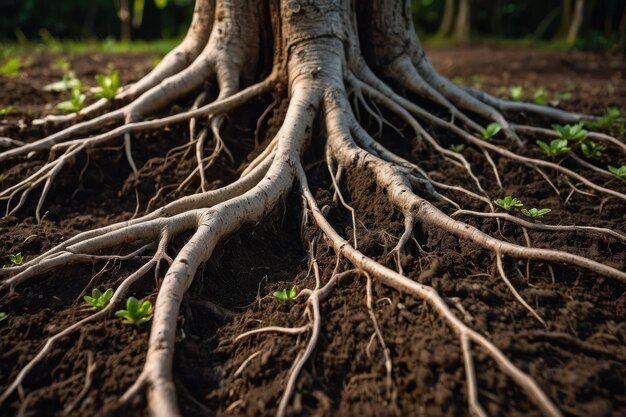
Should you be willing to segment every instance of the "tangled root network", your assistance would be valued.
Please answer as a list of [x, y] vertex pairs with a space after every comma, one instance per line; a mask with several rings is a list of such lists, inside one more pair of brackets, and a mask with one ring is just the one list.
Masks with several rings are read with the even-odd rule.
[[[314, 285], [300, 289], [296, 301], [305, 305], [301, 324], [289, 328], [266, 323], [237, 336], [233, 343], [260, 341], [270, 333], [291, 334], [301, 345], [284, 382], [283, 396], [272, 411], [278, 416], [294, 413], [293, 402], [302, 370], [309, 365], [323, 332], [324, 308], [344, 278], [362, 277], [368, 317], [374, 329], [370, 342], [379, 344], [388, 401], [394, 402], [394, 356], [385, 339], [385, 329], [377, 320], [374, 286], [384, 286], [421, 302], [456, 338], [464, 367], [467, 408], [472, 415], [487, 416], [480, 399], [491, 398], [481, 386], [473, 361], [477, 355], [496, 366], [530, 404], [532, 412], [554, 417], [564, 414], [554, 393], [517, 365], [487, 335], [476, 331], [460, 297], [448, 297], [404, 272], [408, 253], [416, 253], [428, 265], [429, 254], [421, 246], [423, 233], [442, 233], [487, 255], [488, 267], [508, 288], [512, 308], [523, 308], [520, 320], [534, 320], [539, 328], [550, 328], [549, 320], [518, 292], [520, 286], [531, 286], [531, 272], [564, 265], [586, 279], [624, 284], [624, 231], [585, 225], [544, 223], [507, 213], [493, 205], [513, 179], [500, 177], [503, 164], [515, 164], [535, 173], [566, 205], [572, 196], [587, 199], [591, 205], [616, 204], [624, 208], [625, 186], [605, 171], [571, 153], [554, 158], [542, 157], [530, 150], [535, 135], [559, 137], [550, 124], [575, 124], [596, 118], [529, 103], [507, 101], [449, 82], [433, 68], [419, 43], [411, 20], [410, 1], [392, 0], [266, 0], [197, 0], [193, 19], [186, 38], [140, 81], [121, 89], [113, 100], [96, 102], [77, 113], [65, 116], [51, 115], [35, 122], [58, 129], [54, 134], [26, 143], [8, 138], [13, 147], [0, 153], [1, 162], [12, 165], [34, 154], [49, 152], [48, 161], [22, 179], [6, 185], [0, 193], [8, 215], [29, 207], [31, 193], [38, 196], [34, 214], [39, 221], [53, 184], [78, 155], [122, 142], [125, 156], [138, 179], [146, 171], [134, 163], [132, 146], [141, 146], [139, 133], [189, 123], [189, 142], [184, 148], [196, 161], [186, 180], [173, 186], [179, 190], [198, 189], [153, 210], [150, 204], [146, 215], [77, 234], [19, 265], [0, 270], [0, 284], [4, 297], [33, 284], [38, 277], [73, 264], [141, 259], [140, 266], [117, 284], [109, 304], [53, 334], [28, 362], [12, 372], [0, 403], [19, 402], [25, 394], [22, 384], [50, 354], [54, 347], [93, 322], [106, 318], [126, 297], [130, 287], [155, 270], [158, 288], [143, 371], [119, 399], [121, 406], [146, 395], [149, 413], [156, 417], [181, 416], [173, 371], [174, 351], [183, 298], [196, 276], [212, 258], [216, 246], [239, 229], [262, 222], [294, 193], [302, 203], [302, 236], [309, 249], [309, 263]], [[270, 114], [282, 116], [280, 127], [266, 140], [260, 140], [235, 180], [216, 189], [206, 171], [221, 158], [233, 158], [221, 131], [228, 116], [252, 99], [270, 96], [274, 101], [259, 118], [259, 127]], [[385, 196], [387, 207], [403, 219], [404, 229], [384, 256], [374, 256], [358, 244], [364, 230], [362, 220], [350, 201], [349, 184], [359, 175], [371, 184], [363, 191]], [[594, 259], [574, 253], [565, 243], [561, 250], [534, 247], [531, 236], [572, 231], [617, 248], [616, 259]], [[313, 154], [328, 168], [332, 197], [321, 202], [319, 193], [309, 186], [311, 171], [320, 164], [310, 158]], [[591, 131], [588, 135], [623, 161], [626, 145], [608, 134]], [[458, 142], [482, 157], [482, 168], [447, 146]], [[325, 250], [337, 259], [331, 274], [322, 273], [317, 258]], [[192, 107], [163, 117], [161, 110], [192, 96]], [[488, 141], [481, 136], [490, 122], [502, 128], [499, 135]], [[329, 212], [344, 212], [351, 221], [340, 229]], [[514, 237], [505, 237], [502, 231], [507, 224], [515, 229]], [[185, 241], [172, 257], [173, 239]], [[477, 219], [494, 223], [483, 229]], [[156, 191], [162, 198], [171, 188]], [[470, 179], [461, 186], [455, 178]]]

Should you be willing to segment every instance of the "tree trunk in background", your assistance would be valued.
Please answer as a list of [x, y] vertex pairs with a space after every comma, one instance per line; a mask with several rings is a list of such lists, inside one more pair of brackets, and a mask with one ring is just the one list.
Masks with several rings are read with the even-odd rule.
[[122, 41], [131, 41], [131, 21], [130, 17], [131, 17], [130, 13], [129, 0], [120, 0], [120, 6], [118, 14], [119, 20], [120, 18], [121, 32], [120, 37]]
[[574, 14], [568, 31], [567, 38], [567, 45], [572, 46], [580, 33], [580, 29], [582, 24], [585, 0], [576, 0]]
[[456, 20], [453, 39], [458, 42], [465, 43], [469, 41], [470, 29], [470, 21], [471, 13], [470, 0], [460, 0], [459, 9]]
[[438, 30], [437, 35], [439, 37], [445, 38], [450, 36], [452, 29], [452, 25], [455, 12], [455, 4], [454, 0], [445, 0], [444, 13], [440, 26]]
[[571, 0], [562, 0], [562, 8], [561, 21], [559, 29], [554, 39], [564, 39], [566, 36], [571, 25], [571, 18], [572, 20], [571, 11]]

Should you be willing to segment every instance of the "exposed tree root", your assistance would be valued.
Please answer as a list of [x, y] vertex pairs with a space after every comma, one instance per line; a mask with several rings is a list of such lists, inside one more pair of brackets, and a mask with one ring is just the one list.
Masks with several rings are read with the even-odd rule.
[[[549, 172], [565, 175], [573, 192], [596, 196], [575, 187], [580, 184], [595, 193], [626, 201], [626, 195], [616, 186], [601, 185], [561, 164], [523, 155], [524, 135], [546, 132], [540, 128], [512, 124], [504, 115], [524, 110], [556, 122], [575, 122], [588, 117], [555, 109], [503, 101], [479, 92], [456, 86], [437, 73], [425, 57], [404, 12], [406, 4], [392, 0], [355, 5], [348, 1], [272, 2], [269, 8], [274, 14], [274, 61], [269, 77], [257, 69], [266, 4], [250, 0], [242, 2], [200, 0], [188, 36], [151, 74], [119, 93], [118, 101], [130, 101], [125, 107], [76, 124], [47, 137], [28, 144], [7, 140], [16, 147], [0, 154], [0, 162], [25, 157], [34, 152], [50, 151], [52, 157], [31, 175], [0, 192], [0, 199], [7, 200], [7, 214], [24, 207], [32, 190], [43, 188], [34, 213], [38, 220], [48, 192], [63, 168], [79, 153], [124, 137], [128, 161], [140, 176], [143, 168], [134, 167], [129, 134], [189, 122], [190, 142], [166, 155], [166, 159], [193, 152], [197, 166], [177, 188], [184, 190], [197, 178], [200, 193], [184, 197], [141, 217], [78, 234], [24, 264], [0, 270], [0, 290], [28, 285], [37, 277], [70, 264], [108, 260], [127, 260], [154, 249], [154, 254], [118, 286], [109, 305], [53, 335], [13, 379], [0, 398], [2, 404], [20, 387], [31, 370], [48, 355], [55, 344], [87, 323], [109, 315], [131, 285], [165, 260], [170, 264], [158, 290], [145, 363], [140, 376], [121, 398], [122, 404], [146, 391], [151, 416], [179, 417], [173, 373], [173, 356], [181, 303], [198, 270], [209, 260], [219, 242], [246, 224], [254, 224], [265, 218], [288, 194], [297, 180], [305, 201], [304, 222], [311, 220], [338, 257], [346, 258], [354, 268], [340, 273], [337, 267], [328, 281], [323, 284], [312, 243], [309, 261], [315, 276], [315, 288], [302, 290], [298, 298], [305, 297], [307, 324], [299, 327], [266, 326], [239, 335], [235, 341], [272, 332], [307, 336], [306, 345], [293, 362], [275, 415], [286, 415], [299, 375], [315, 351], [323, 319], [320, 308], [341, 278], [354, 272], [366, 275], [366, 306], [384, 358], [386, 392], [391, 398], [393, 389], [393, 352], [388, 348], [373, 306], [373, 280], [426, 302], [458, 337], [466, 373], [468, 408], [479, 417], [487, 415], [479, 402], [479, 388], [473, 362], [472, 345], [477, 346], [520, 388], [543, 414], [554, 417], [563, 415], [533, 378], [519, 369], [493, 343], [451, 312], [447, 299], [434, 290], [403, 275], [400, 253], [415, 239], [414, 225], [429, 226], [476, 245], [494, 255], [496, 268], [515, 299], [544, 326], [548, 323], [523, 299], [506, 275], [502, 257], [524, 259], [528, 261], [571, 265], [625, 284], [626, 273], [604, 263], [562, 250], [532, 247], [527, 229], [543, 232], [579, 231], [606, 234], [623, 245], [626, 239], [621, 231], [581, 225], [562, 226], [530, 222], [507, 214], [495, 213], [494, 194], [464, 156], [443, 147], [438, 131], [452, 134], [479, 150], [500, 190], [508, 180], [500, 177], [497, 160], [505, 160], [538, 170], [560, 196]], [[210, 192], [205, 170], [228, 150], [220, 131], [225, 115], [256, 96], [283, 92], [282, 83], [288, 84], [289, 104], [280, 129], [235, 182]], [[352, 172], [367, 175], [387, 196], [391, 207], [404, 216], [404, 229], [390, 253], [395, 257], [398, 273], [358, 250], [358, 218], [342, 188], [342, 174]], [[353, 244], [341, 237], [319, 208], [303, 167], [303, 155], [318, 128], [326, 138], [324, 154], [336, 198], [351, 215]], [[401, 135], [407, 130], [414, 134], [415, 143], [445, 168], [456, 167], [471, 179], [471, 189], [437, 180], [417, 162], [393, 152], [381, 143], [387, 126]], [[454, 218], [463, 215], [513, 222], [522, 228], [526, 246], [502, 240]], [[205, 82], [215, 82], [220, 92], [210, 103], [206, 91], [200, 91], [191, 109], [174, 115], [144, 121], [172, 101], [194, 92]], [[380, 66], [389, 65], [385, 75], [406, 91], [447, 110], [450, 120], [436, 116], [388, 85], [373, 72]], [[485, 120], [499, 122], [509, 140], [502, 144], [476, 138]], [[172, 259], [167, 253], [171, 239], [184, 234], [192, 235]], [[624, 152], [625, 146], [610, 136], [597, 134], [592, 137]], [[77, 116], [92, 117], [104, 108], [100, 101]], [[127, 255], [107, 255], [111, 250], [137, 245], [141, 246]], [[359, 37], [359, 25], [374, 27], [372, 38]], [[377, 122], [378, 132], [370, 133], [364, 126], [365, 119]], [[260, 352], [250, 355], [235, 372], [237, 376]], [[373, 47], [363, 58], [359, 42], [366, 41]], [[486, 212], [466, 209], [468, 201], [485, 208]], [[205, 158], [205, 143], [213, 139], [213, 152]], [[77, 117], [43, 119], [52, 123], [70, 121]], [[257, 122], [257, 133], [262, 120], [276, 104], [271, 104]], [[390, 33], [393, 22], [408, 30]], [[381, 39], [391, 42], [389, 49], [380, 45]], [[469, 317], [457, 299], [457, 309]], [[393, 124], [406, 123], [407, 129]]]

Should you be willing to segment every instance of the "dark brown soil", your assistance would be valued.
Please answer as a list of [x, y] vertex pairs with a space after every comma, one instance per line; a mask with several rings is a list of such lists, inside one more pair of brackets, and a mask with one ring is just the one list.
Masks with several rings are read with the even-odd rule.
[[[458, 299], [466, 313], [454, 312], [491, 340], [522, 370], [529, 373], [567, 416], [626, 416], [626, 298], [623, 285], [570, 267], [531, 263], [529, 282], [523, 275], [527, 262], [505, 259], [505, 268], [514, 286], [548, 323], [546, 329], [518, 304], [496, 274], [494, 256], [471, 244], [418, 222], [414, 238], [402, 258], [403, 271], [414, 280], [432, 286], [449, 300]], [[324, 280], [330, 278], [336, 260], [313, 227], [301, 231], [300, 197], [294, 193], [261, 224], [249, 225], [223, 243], [196, 278], [183, 303], [174, 369], [180, 405], [185, 415], [274, 415], [291, 366], [307, 340], [287, 335], [257, 335], [234, 344], [236, 335], [263, 325], [296, 326], [306, 323], [303, 303], [278, 303], [270, 294], [284, 287], [312, 288], [315, 282], [307, 262], [308, 241], [318, 238], [315, 252]], [[393, 361], [393, 385], [387, 393], [382, 349], [376, 340], [369, 345], [374, 329], [365, 304], [365, 277], [355, 274], [344, 280], [322, 307], [322, 334], [312, 359], [302, 371], [289, 415], [326, 416], [467, 416], [465, 373], [458, 339], [434, 312], [417, 299], [374, 284], [375, 310]], [[137, 136], [133, 154], [144, 175], [136, 182], [118, 148], [92, 152], [61, 174], [45, 204], [46, 216], [40, 225], [34, 219], [35, 195], [17, 215], [0, 219], [0, 253], [6, 265], [9, 254], [20, 252], [28, 259], [75, 233], [131, 217], [136, 208], [136, 190], [142, 211], [159, 187], [181, 182], [195, 165], [191, 153], [164, 160], [167, 151], [188, 141], [186, 125]], [[149, 326], [136, 329], [111, 316], [102, 322], [92, 323], [65, 340], [27, 377], [22, 396], [14, 395], [0, 411], [0, 415], [45, 416], [142, 416], [145, 403], [141, 400], [122, 410], [116, 402], [138, 376], [145, 356]], [[522, 85], [528, 99], [542, 86], [552, 100], [557, 92], [572, 94], [559, 105], [569, 110], [598, 114], [611, 105], [626, 110], [626, 62], [622, 56], [507, 48], [474, 47], [428, 51], [443, 75], [503, 96], [513, 84]], [[51, 335], [89, 314], [81, 296], [94, 287], [112, 288], [139, 265], [138, 261], [69, 267], [36, 280], [0, 298], [0, 309], [9, 315], [0, 325], [0, 391], [4, 389]], [[564, 206], [568, 186], [560, 199], [537, 172], [503, 159], [495, 159], [505, 186], [501, 194], [481, 154], [470, 148], [463, 152], [492, 195], [515, 195], [532, 206], [553, 208], [546, 223], [598, 225], [626, 233], [626, 209], [615, 198], [604, 202], [575, 193]], [[29, 140], [42, 136], [43, 129], [30, 126], [31, 119], [50, 112], [63, 96], [43, 91], [42, 86], [60, 78], [60, 71], [51, 68], [58, 55], [33, 55], [25, 58], [30, 63], [18, 78], [0, 77], [0, 108], [13, 104], [13, 112], [0, 118], [0, 135]], [[395, 260], [388, 255], [402, 231], [402, 219], [365, 172], [353, 172], [344, 181], [344, 194], [357, 211], [359, 249], [395, 269]], [[541, 414], [503, 372], [477, 348], [473, 349], [481, 401], [490, 416], [537, 416]], [[233, 165], [224, 157], [207, 173], [213, 188], [232, 180], [254, 146], [255, 121], [273, 98], [267, 97], [247, 105], [229, 117], [224, 137], [236, 160]], [[626, 250], [622, 242], [593, 233], [529, 233], [533, 246], [564, 249], [626, 270]], [[112, 62], [124, 83], [139, 79], [153, 65], [151, 55], [93, 54], [65, 57], [85, 84]], [[432, 154], [389, 129], [382, 134], [385, 145], [417, 162], [437, 180], [472, 186], [466, 175], [443, 167]], [[347, 238], [352, 235], [350, 216], [333, 202], [330, 181], [319, 148], [307, 154], [311, 184], [321, 206], [330, 205], [329, 219]], [[509, 241], [525, 244], [521, 230], [507, 223], [500, 233], [494, 221], [467, 218], [470, 224]], [[7, 176], [5, 187], [42, 164], [45, 155], [0, 167]], [[130, 292], [137, 297], [155, 299], [159, 277], [142, 279]], [[277, 130], [284, 106], [279, 106], [260, 132], [265, 141]], [[598, 165], [625, 165], [626, 161], [618, 152], [608, 152]], [[206, 307], [207, 300], [231, 311], [233, 316], [225, 320]], [[194, 181], [185, 191], [164, 193], [155, 203], [161, 204], [198, 187]], [[85, 384], [88, 363], [97, 365], [85, 397], [77, 398]], [[466, 207], [478, 208], [462, 194], [449, 195]], [[446, 147], [456, 141], [443, 132], [433, 131]], [[581, 171], [599, 184], [607, 181], [592, 171]], [[238, 376], [235, 372], [247, 358], [260, 351]], [[175, 112], [190, 105], [190, 97], [167, 112]], [[184, 236], [173, 243], [172, 253], [184, 243]], [[532, 145], [523, 153], [540, 157]]]

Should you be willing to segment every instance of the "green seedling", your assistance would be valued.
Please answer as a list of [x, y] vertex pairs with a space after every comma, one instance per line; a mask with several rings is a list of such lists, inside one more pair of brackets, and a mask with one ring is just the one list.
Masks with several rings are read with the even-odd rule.
[[6, 106], [8, 107], [0, 108], [0, 116], [9, 115], [7, 114], [11, 113], [14, 108], [13, 106]]
[[564, 139], [554, 139], [548, 144], [540, 140], [536, 141], [537, 144], [548, 157], [555, 157], [559, 155], [569, 153], [571, 149], [568, 145], [568, 141]]
[[519, 85], [515, 85], [510, 87], [509, 90], [510, 95], [513, 100], [517, 101], [521, 101], [523, 97], [523, 87]]
[[11, 264], [15, 266], [18, 266], [22, 264], [23, 262], [23, 256], [20, 251], [18, 253], [9, 256]]
[[99, 74], [94, 77], [99, 85], [94, 91], [94, 96], [98, 98], [103, 98], [109, 100], [114, 98], [120, 86], [118, 70], [111, 70], [109, 75]]
[[619, 167], [610, 166], [609, 164], [608, 169], [615, 177], [621, 181], [626, 182], [626, 165], [623, 165], [618, 168]]
[[8, 174], [4, 173], [0, 173], [0, 183], [3, 183], [6, 179], [8, 176]]
[[595, 120], [589, 121], [584, 122], [585, 126], [596, 129], [608, 129], [617, 128], [618, 131], [623, 132], [626, 120], [622, 115], [619, 109], [615, 107], [609, 107], [604, 115]]
[[508, 211], [521, 207], [523, 207], [523, 203], [518, 199], [511, 196], [506, 196], [502, 199], [498, 199], [495, 201], [496, 205], [497, 205], [504, 209]]
[[561, 102], [569, 100], [571, 100], [573, 94], [569, 93], [555, 93], [552, 99], [548, 100], [552, 106], [558, 106]]
[[454, 84], [459, 85], [464, 85], [465, 83], [465, 81], [463, 77], [461, 76], [456, 76], [451, 79], [451, 80]]
[[298, 293], [298, 291], [297, 286], [293, 286], [290, 290], [284, 289], [280, 291], [277, 291], [273, 293], [273, 297], [279, 301], [284, 302], [290, 301], [294, 301]]
[[521, 213], [526, 216], [534, 219], [543, 217], [544, 216], [551, 212], [551, 209], [545, 208], [540, 209], [536, 208], [526, 209], [522, 208]]
[[81, 86], [80, 82], [72, 88], [72, 95], [71, 99], [60, 103], [57, 106], [57, 108], [69, 112], [79, 112], [84, 106], [85, 101], [86, 97], [81, 91]]
[[134, 297], [129, 297], [127, 301], [125, 310], [120, 310], [115, 313], [116, 316], [125, 319], [127, 323], [139, 326], [149, 321], [152, 317], [152, 313], [153, 309], [152, 304], [148, 299], [140, 302]]
[[600, 159], [606, 147], [600, 144], [591, 141], [581, 143], [580, 148], [582, 152], [587, 158], [596, 159]]
[[488, 125], [482, 133], [482, 138], [485, 140], [489, 140], [500, 132], [502, 128], [498, 123], [493, 122]]
[[93, 288], [91, 296], [85, 295], [83, 298], [85, 302], [92, 306], [92, 310], [99, 310], [107, 306], [113, 295], [113, 290], [109, 288], [103, 294], [98, 288]]
[[581, 142], [586, 139], [588, 135], [588, 131], [584, 129], [583, 123], [579, 123], [575, 125], [552, 125], [553, 129], [556, 131], [560, 138], [569, 141]]
[[452, 144], [454, 145], [450, 145], [449, 149], [455, 152], [459, 153], [463, 151], [465, 147], [465, 145], [463, 144]]
[[8, 317], [7, 313], [3, 312], [0, 312], [0, 321], [2, 321]]
[[533, 98], [534, 102], [539, 105], [546, 105], [547, 101], [546, 99], [547, 95], [547, 94], [546, 90], [542, 87], [541, 87], [535, 91]]
[[1, 66], [0, 67], [0, 75], [11, 77], [16, 77], [20, 75], [20, 70], [22, 66], [22, 63], [19, 57], [15, 57], [10, 59]]

